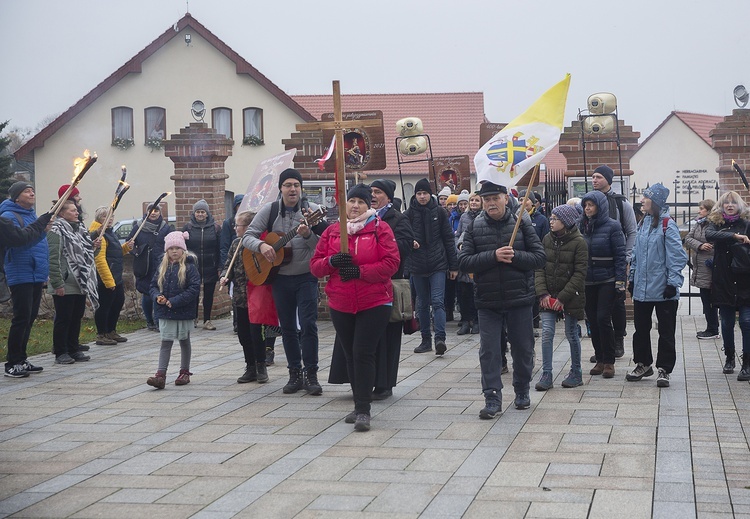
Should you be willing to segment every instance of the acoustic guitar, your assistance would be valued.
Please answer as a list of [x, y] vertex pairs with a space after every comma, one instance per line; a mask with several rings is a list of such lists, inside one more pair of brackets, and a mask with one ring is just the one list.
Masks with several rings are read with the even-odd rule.
[[259, 252], [253, 252], [245, 248], [242, 254], [243, 265], [248, 279], [253, 285], [257, 286], [268, 284], [272, 281], [282, 264], [286, 263], [291, 260], [291, 248], [287, 250], [283, 247], [297, 235], [297, 231], [300, 225], [304, 224], [311, 228], [324, 219], [325, 215], [322, 208], [306, 216], [305, 220], [293, 228], [283, 236], [274, 232], [269, 232], [264, 239], [265, 243], [271, 245], [276, 253], [276, 258], [274, 262], [270, 262]]

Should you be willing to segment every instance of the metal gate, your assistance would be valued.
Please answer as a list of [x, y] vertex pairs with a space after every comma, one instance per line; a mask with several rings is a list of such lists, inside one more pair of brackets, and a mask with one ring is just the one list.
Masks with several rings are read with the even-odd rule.
[[549, 217], [553, 208], [566, 203], [568, 198], [567, 181], [564, 170], [551, 170], [547, 169], [545, 173], [544, 188], [544, 214]]

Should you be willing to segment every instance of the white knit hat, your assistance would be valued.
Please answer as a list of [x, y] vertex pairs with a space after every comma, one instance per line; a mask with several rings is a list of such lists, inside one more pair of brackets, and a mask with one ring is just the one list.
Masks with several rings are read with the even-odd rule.
[[451, 195], [451, 189], [447, 186], [446, 186], [438, 193], [438, 197], [442, 196], [446, 196], [446, 197]]

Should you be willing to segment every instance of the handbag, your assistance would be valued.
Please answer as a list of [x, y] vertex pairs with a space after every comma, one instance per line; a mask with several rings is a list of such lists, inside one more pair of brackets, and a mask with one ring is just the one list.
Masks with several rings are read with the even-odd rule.
[[[413, 310], [411, 318], [403, 322], [403, 333], [406, 335], [410, 335], [416, 332], [421, 330], [421, 329], [419, 320]], [[416, 308], [415, 300], [413, 298], [411, 299], [412, 309]]]
[[147, 276], [149, 271], [150, 266], [151, 246], [147, 245], [138, 252], [139, 253], [134, 254], [133, 267], [133, 272], [136, 278], [143, 278]]
[[399, 322], [406, 321], [413, 318], [414, 310], [413, 311], [410, 283], [408, 279], [392, 279], [393, 303], [389, 322]]

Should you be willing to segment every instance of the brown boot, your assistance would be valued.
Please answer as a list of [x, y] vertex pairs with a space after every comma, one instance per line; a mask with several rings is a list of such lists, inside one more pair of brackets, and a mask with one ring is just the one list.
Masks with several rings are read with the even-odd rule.
[[592, 367], [590, 371], [590, 375], [601, 375], [604, 371], [604, 364], [600, 362], [597, 362], [594, 367]]
[[613, 378], [615, 374], [615, 369], [614, 364], [603, 364], [603, 368], [602, 377], [605, 378]]
[[94, 342], [98, 345], [117, 345], [118, 343], [114, 339], [110, 339], [107, 334], [99, 334], [96, 338], [96, 342]]
[[157, 371], [155, 375], [147, 379], [147, 384], [156, 388], [157, 389], [164, 389], [165, 385], [166, 378], [166, 372], [162, 371]]
[[127, 342], [128, 339], [120, 335], [117, 332], [113, 331], [106, 334], [105, 335], [106, 337], [119, 343], [123, 342]]

